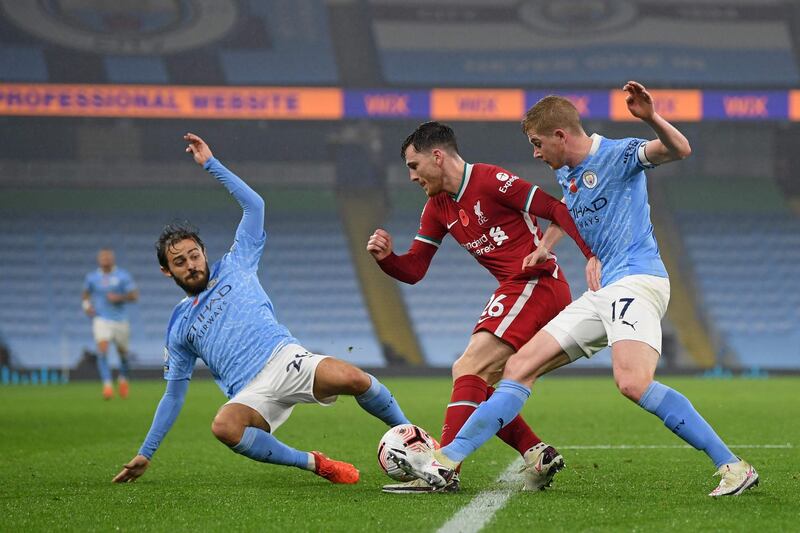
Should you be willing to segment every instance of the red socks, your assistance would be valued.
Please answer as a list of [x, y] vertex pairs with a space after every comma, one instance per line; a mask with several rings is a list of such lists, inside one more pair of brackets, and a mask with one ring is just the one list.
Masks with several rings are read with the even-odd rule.
[[483, 379], [475, 375], [464, 375], [454, 381], [450, 402], [447, 407], [441, 438], [441, 445], [445, 446], [453, 441], [458, 432], [481, 402], [486, 401], [488, 385]]
[[[441, 445], [445, 446], [454, 440], [455, 436], [475, 409], [494, 392], [494, 388], [489, 386], [483, 379], [475, 375], [464, 375], [455, 380], [450, 402], [447, 408], [441, 438]], [[510, 423], [500, 430], [497, 434], [503, 441], [523, 454], [529, 449], [541, 441], [522, 418], [519, 414]]]

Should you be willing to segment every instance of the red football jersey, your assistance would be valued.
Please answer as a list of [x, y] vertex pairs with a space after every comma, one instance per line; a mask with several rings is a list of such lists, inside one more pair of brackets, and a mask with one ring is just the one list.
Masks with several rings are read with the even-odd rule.
[[554, 203], [561, 203], [534, 185], [498, 166], [478, 163], [465, 165], [464, 177], [457, 195], [442, 193], [428, 200], [422, 213], [420, 227], [415, 239], [438, 247], [447, 232], [499, 281], [515, 278], [531, 278], [546, 272], [556, 277], [561, 276], [555, 255], [551, 254], [549, 260], [526, 272], [522, 270], [522, 262], [539, 244], [542, 234], [535, 215], [551, 218]]

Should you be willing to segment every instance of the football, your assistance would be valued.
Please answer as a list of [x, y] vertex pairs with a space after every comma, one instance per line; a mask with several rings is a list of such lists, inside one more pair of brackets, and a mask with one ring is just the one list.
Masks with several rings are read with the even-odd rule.
[[397, 481], [410, 481], [414, 479], [399, 468], [386, 455], [390, 451], [403, 456], [416, 452], [423, 452], [439, 448], [439, 443], [423, 429], [413, 424], [402, 424], [389, 429], [380, 440], [378, 447], [378, 462], [385, 473], [391, 478]]

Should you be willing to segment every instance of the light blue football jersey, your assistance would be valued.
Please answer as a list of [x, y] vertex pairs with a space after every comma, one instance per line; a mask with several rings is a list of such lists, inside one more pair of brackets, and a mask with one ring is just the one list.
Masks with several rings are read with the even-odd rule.
[[84, 283], [84, 289], [88, 292], [97, 316], [106, 320], [122, 322], [128, 320], [128, 307], [133, 303], [128, 301], [116, 303], [111, 303], [107, 298], [108, 293], [125, 294], [137, 289], [132, 277], [126, 270], [116, 267], [107, 274], [99, 268], [87, 274]]
[[583, 238], [602, 263], [602, 286], [606, 286], [628, 275], [646, 274], [662, 277], [669, 277], [661, 259], [650, 219], [650, 210], [644, 169], [654, 167], [646, 158], [644, 151], [646, 140], [636, 138], [610, 139], [594, 134], [592, 147], [586, 158], [574, 168], [564, 167], [556, 171], [556, 177], [562, 188], [567, 206]]
[[[168, 380], [190, 379], [197, 358], [201, 358], [210, 370], [218, 385], [229, 398], [235, 395], [260, 372], [276, 349], [289, 343], [298, 343], [286, 327], [277, 321], [272, 302], [261, 285], [257, 275], [258, 264], [266, 241], [266, 234], [263, 230], [263, 204], [257, 194], [214, 158], [207, 163], [206, 168], [220, 179], [245, 208], [245, 215], [237, 230], [234, 243], [230, 250], [210, 268], [208, 288], [196, 297], [187, 297], [176, 306], [168, 327], [165, 351], [164, 377]], [[256, 226], [260, 231], [260, 237], [253, 236]]]

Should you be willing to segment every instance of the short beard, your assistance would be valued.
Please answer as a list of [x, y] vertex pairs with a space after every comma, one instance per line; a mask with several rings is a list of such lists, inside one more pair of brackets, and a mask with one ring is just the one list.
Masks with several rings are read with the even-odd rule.
[[196, 296], [205, 291], [208, 285], [208, 281], [209, 271], [208, 264], [206, 261], [204, 272], [201, 273], [203, 277], [191, 283], [184, 282], [174, 275], [172, 277], [175, 282], [183, 291], [192, 296]]

